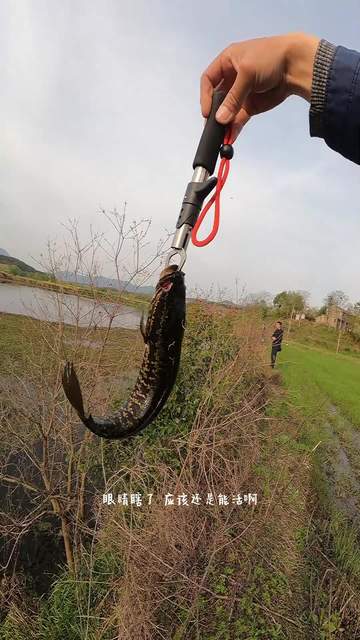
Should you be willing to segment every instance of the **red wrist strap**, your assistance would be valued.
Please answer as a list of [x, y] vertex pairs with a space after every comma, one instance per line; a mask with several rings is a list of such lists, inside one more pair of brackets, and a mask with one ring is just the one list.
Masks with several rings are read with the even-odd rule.
[[[198, 218], [192, 230], [191, 237], [193, 245], [200, 247], [208, 245], [215, 237], [218, 231], [220, 219], [220, 195], [228, 177], [230, 166], [230, 160], [226, 158], [221, 158], [217, 177], [218, 179], [214, 193], [205, 205], [200, 213]], [[214, 220], [212, 229], [207, 237], [202, 240], [197, 240], [197, 234], [202, 223], [206, 215], [215, 202]], [[226, 132], [224, 139], [224, 144], [230, 144], [230, 132]]]

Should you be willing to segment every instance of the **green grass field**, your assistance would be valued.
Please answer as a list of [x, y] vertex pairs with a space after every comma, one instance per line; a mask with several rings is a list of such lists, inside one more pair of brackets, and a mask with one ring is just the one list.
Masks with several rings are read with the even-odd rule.
[[355, 427], [360, 427], [360, 363], [358, 357], [336, 353], [298, 344], [292, 343], [283, 347], [279, 362], [286, 386], [295, 404], [306, 412], [320, 410], [324, 399], [328, 400], [339, 408], [353, 423]]
[[[291, 326], [290, 341], [299, 344], [321, 349], [327, 350], [336, 353], [339, 334], [334, 328], [329, 327], [313, 322], [293, 322]], [[342, 332], [339, 347], [340, 353], [360, 357], [360, 341], [356, 339], [355, 335], [349, 332]], [[287, 337], [287, 330], [285, 334]]]

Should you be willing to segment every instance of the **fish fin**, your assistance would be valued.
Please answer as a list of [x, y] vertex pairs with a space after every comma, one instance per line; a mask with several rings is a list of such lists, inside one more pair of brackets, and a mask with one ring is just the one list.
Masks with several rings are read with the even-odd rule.
[[145, 315], [143, 310], [141, 317], [140, 324], [140, 331], [142, 335], [145, 344], [146, 344], [148, 340], [147, 331], [146, 332], [147, 320], [145, 323]]
[[64, 369], [62, 377], [62, 383], [64, 390], [66, 396], [72, 406], [77, 412], [80, 418], [83, 420], [85, 419], [85, 415], [82, 394], [79, 382], [74, 368], [73, 363], [67, 362]]

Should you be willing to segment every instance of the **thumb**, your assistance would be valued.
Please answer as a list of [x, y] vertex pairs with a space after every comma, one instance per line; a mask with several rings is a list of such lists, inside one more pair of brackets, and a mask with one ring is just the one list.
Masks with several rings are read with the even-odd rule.
[[251, 82], [250, 78], [245, 76], [245, 74], [238, 72], [234, 82], [216, 113], [216, 120], [222, 124], [227, 124], [232, 121], [240, 110], [251, 88]]

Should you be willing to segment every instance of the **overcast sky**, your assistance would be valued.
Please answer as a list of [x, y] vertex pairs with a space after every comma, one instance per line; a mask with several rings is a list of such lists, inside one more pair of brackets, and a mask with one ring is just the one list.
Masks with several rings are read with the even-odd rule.
[[[179, 1], [139, 0], [93, 1], [1, 0], [0, 9], [1, 142], [0, 149], [0, 246], [15, 256], [32, 263], [44, 250], [47, 240], [56, 238], [61, 246], [64, 222], [70, 217], [79, 218], [83, 230], [92, 224], [101, 231], [100, 207], [110, 209], [127, 201], [129, 218], [152, 217], [152, 241], [175, 226], [185, 187], [192, 174], [191, 164], [202, 128], [199, 100], [199, 79], [202, 71], [221, 49], [236, 40], [302, 30], [355, 49], [360, 47], [360, 4], [355, 0], [341, 3], [336, 0], [288, 0], [245, 2], [238, 0]], [[252, 119], [237, 140], [230, 178], [223, 192], [221, 228], [216, 240], [207, 248], [189, 246], [186, 276], [188, 288], [218, 286], [234, 291], [236, 281], [249, 292], [268, 290], [274, 294], [284, 289], [310, 290], [315, 305], [332, 289], [343, 289], [353, 301], [360, 299], [360, 211], [360, 168], [330, 150], [322, 140], [309, 138], [308, 103], [294, 96], [274, 111]]]

